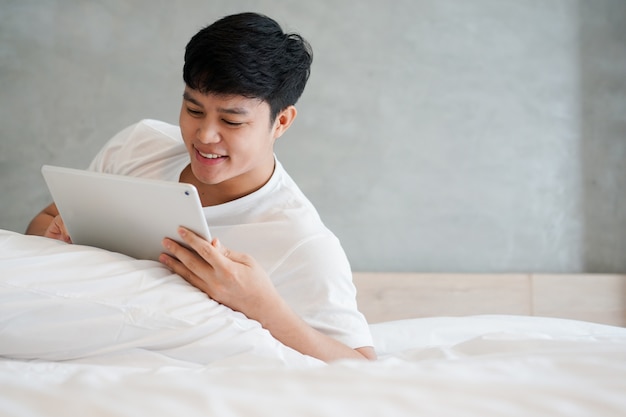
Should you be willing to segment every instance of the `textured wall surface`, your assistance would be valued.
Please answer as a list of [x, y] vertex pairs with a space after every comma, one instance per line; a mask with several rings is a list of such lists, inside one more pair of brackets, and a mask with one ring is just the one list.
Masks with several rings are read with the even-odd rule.
[[624, 0], [575, 1], [571, 0], [425, 0], [341, 2], [322, 0], [311, 2], [289, 1], [64, 1], [4, 0], [0, 5], [0, 228], [23, 231], [30, 220], [50, 199], [39, 171], [43, 163], [85, 168], [98, 149], [117, 131], [145, 117], [177, 122], [182, 90], [182, 59], [185, 43], [198, 29], [229, 13], [250, 10], [271, 15], [288, 30], [300, 32], [313, 46], [315, 56], [311, 80], [300, 102], [297, 122], [276, 146], [279, 158], [319, 210], [327, 225], [339, 236], [355, 270], [466, 272], [626, 272], [626, 7]]

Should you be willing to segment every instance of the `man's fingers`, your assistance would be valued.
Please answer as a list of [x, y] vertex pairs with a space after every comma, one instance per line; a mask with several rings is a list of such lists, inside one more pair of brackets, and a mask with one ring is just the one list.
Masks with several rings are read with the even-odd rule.
[[251, 264], [251, 257], [246, 254], [240, 253], [229, 249], [222, 245], [220, 241], [216, 238], [211, 242], [212, 246], [216, 248], [220, 254], [232, 261], [238, 263], [249, 265]]
[[60, 215], [56, 215], [52, 220], [45, 232], [43, 236], [47, 237], [67, 242], [68, 243], [72, 243], [70, 237], [64, 224], [63, 220]]
[[[191, 261], [192, 257], [197, 256], [175, 242], [168, 239], [164, 240], [164, 246], [172, 255], [164, 253], [159, 256], [159, 261], [165, 265], [171, 270], [183, 278], [192, 285], [210, 295], [209, 291], [210, 289], [206, 282], [199, 277], [194, 271], [187, 266], [188, 263], [194, 265], [194, 261]], [[185, 259], [186, 264], [182, 262], [180, 258]], [[209, 268], [211, 266], [207, 265], [205, 266]]]
[[57, 222], [58, 227], [61, 233], [61, 236], [64, 241], [68, 243], [72, 243], [70, 238], [69, 233], [68, 233], [63, 220], [61, 216], [59, 215], [57, 216], [56, 216], [54, 221]]
[[[190, 250], [172, 239], [165, 238], [162, 243], [165, 249], [171, 253], [176, 260], [175, 266], [179, 264], [196, 275], [201, 275], [206, 268], [211, 268], [210, 263], [207, 263], [199, 253], [197, 248], [193, 246], [188, 242], [185, 242], [194, 250]], [[175, 272], [180, 273], [177, 269]]]
[[185, 243], [191, 247], [195, 252], [209, 264], [214, 267], [221, 264], [224, 260], [220, 255], [224, 255], [224, 249], [215, 238], [211, 243], [193, 232], [181, 226], [178, 231], [179, 234]]
[[180, 227], [178, 231], [182, 239], [200, 255], [203, 259], [214, 267], [225, 266], [226, 258], [231, 261], [238, 263], [243, 263], [248, 265], [251, 262], [249, 256], [229, 249], [222, 245], [220, 241], [215, 237], [210, 243], [203, 238], [183, 227]]

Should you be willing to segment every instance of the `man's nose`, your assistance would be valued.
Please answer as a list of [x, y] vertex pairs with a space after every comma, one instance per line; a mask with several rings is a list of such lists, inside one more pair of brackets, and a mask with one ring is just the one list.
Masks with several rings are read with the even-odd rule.
[[214, 123], [209, 122], [205, 122], [198, 128], [197, 133], [197, 138], [203, 143], [210, 143], [219, 142], [221, 139], [217, 125]]

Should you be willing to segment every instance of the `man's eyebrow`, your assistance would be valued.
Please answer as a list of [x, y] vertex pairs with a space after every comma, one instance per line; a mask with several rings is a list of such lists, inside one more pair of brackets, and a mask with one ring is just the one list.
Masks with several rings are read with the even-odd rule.
[[223, 113], [235, 115], [246, 115], [248, 114], [248, 110], [244, 108], [240, 107], [236, 107], [228, 108], [218, 107], [217, 110], [219, 113]]
[[205, 107], [200, 102], [195, 99], [185, 91], [183, 94], [183, 99], [186, 101], [188, 101], [195, 105], [199, 106], [200, 107]]
[[[223, 113], [237, 115], [246, 115], [249, 113], [247, 109], [242, 107], [218, 107], [217, 110], [219, 113]], [[195, 105], [199, 107], [204, 107], [202, 103], [195, 99], [189, 94], [185, 91], [183, 94], [183, 99], [190, 102]]]

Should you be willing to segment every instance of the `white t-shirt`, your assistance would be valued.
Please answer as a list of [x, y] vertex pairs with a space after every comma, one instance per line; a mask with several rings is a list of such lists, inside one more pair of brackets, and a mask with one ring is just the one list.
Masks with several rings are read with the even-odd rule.
[[[217, 237], [227, 247], [253, 256], [267, 272], [278, 291], [295, 312], [314, 328], [354, 348], [373, 345], [367, 322], [357, 308], [350, 266], [344, 251], [335, 235], [324, 226], [315, 208], [300, 190], [277, 160], [271, 179], [260, 189], [244, 197], [216, 206], [203, 207], [212, 236]], [[189, 155], [182, 139], [179, 127], [155, 120], [144, 120], [121, 131], [108, 142], [92, 162], [89, 169], [95, 171], [178, 182], [181, 172], [189, 163]]]

